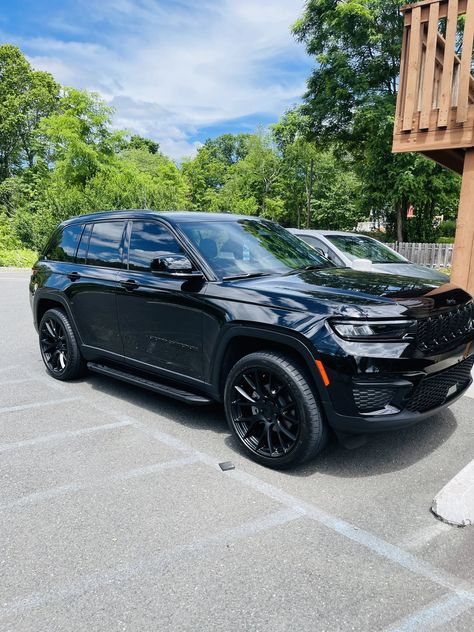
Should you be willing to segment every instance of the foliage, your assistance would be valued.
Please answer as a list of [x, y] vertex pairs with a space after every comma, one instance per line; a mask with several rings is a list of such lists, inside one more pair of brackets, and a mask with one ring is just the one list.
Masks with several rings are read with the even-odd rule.
[[[418, 241], [432, 240], [434, 233], [432, 217], [440, 213], [455, 214], [459, 192], [459, 178], [419, 155], [391, 153], [391, 148], [403, 21], [397, 0], [347, 0], [341, 3], [330, 0], [309, 0], [302, 17], [294, 26], [294, 33], [317, 63], [310, 77], [302, 111], [307, 121], [308, 137], [325, 145], [342, 147], [352, 155], [354, 169], [362, 184], [362, 205], [374, 214], [387, 217], [400, 241], [411, 239]], [[406, 222], [407, 209], [411, 204], [416, 208], [415, 221]]]
[[[380, 215], [407, 238], [419, 241], [453, 237], [460, 179], [420, 156], [391, 154], [391, 144], [401, 28], [398, 6], [393, 0], [310, 0], [293, 30], [317, 62], [310, 78], [304, 105], [287, 111], [276, 124], [252, 134], [224, 134], [204, 142], [194, 158], [187, 158], [179, 166], [161, 153], [159, 142], [112, 128], [113, 111], [97, 94], [58, 85], [49, 73], [35, 71], [18, 48], [10, 45], [0, 45], [0, 265], [30, 265], [55, 224], [71, 216], [101, 210], [127, 208], [151, 208], [162, 211], [183, 209], [265, 216], [286, 225], [352, 230], [360, 220]], [[442, 214], [446, 220], [438, 229], [433, 226], [433, 217]], [[411, 203], [415, 209], [414, 219], [407, 220], [405, 212]]]
[[0, 247], [0, 267], [6, 266], [17, 267], [32, 267], [39, 255], [35, 251], [24, 249], [5, 250]]

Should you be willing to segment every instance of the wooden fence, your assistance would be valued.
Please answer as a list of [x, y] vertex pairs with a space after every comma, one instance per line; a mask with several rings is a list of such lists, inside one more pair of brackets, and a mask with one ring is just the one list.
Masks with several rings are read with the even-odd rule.
[[439, 268], [452, 267], [453, 248], [454, 244], [425, 243], [397, 242], [395, 243], [387, 243], [387, 245], [395, 250], [412, 262], [418, 264], [430, 267]]

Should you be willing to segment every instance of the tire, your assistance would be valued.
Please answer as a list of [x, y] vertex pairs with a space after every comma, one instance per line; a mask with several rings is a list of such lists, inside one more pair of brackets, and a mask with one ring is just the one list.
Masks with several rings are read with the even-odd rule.
[[63, 381], [76, 379], [84, 374], [86, 369], [86, 363], [82, 356], [73, 330], [66, 314], [60, 309], [54, 308], [46, 311], [39, 324], [39, 342], [42, 358], [48, 372], [53, 378]]
[[313, 458], [321, 451], [327, 442], [328, 428], [314, 390], [303, 369], [291, 358], [275, 352], [257, 352], [248, 355], [239, 360], [231, 370], [227, 378], [224, 393], [224, 402], [227, 421], [234, 436], [250, 458], [265, 466], [277, 469], [285, 469]]

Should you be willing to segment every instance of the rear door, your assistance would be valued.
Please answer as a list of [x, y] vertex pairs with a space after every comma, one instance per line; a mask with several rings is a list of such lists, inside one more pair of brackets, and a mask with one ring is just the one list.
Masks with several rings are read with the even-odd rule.
[[123, 348], [118, 326], [117, 307], [118, 274], [123, 265], [124, 232], [127, 225], [127, 220], [104, 220], [86, 224], [80, 241], [71, 275], [72, 282], [68, 292], [75, 320], [83, 343], [93, 348], [116, 354], [123, 354]]
[[126, 356], [145, 365], [199, 379], [202, 375], [202, 297], [205, 282], [191, 283], [172, 276], [152, 274], [150, 270], [151, 261], [155, 258], [169, 254], [186, 254], [169, 228], [159, 221], [149, 220], [134, 220], [129, 226], [129, 253], [124, 270], [119, 272], [120, 289], [117, 294], [119, 322]]

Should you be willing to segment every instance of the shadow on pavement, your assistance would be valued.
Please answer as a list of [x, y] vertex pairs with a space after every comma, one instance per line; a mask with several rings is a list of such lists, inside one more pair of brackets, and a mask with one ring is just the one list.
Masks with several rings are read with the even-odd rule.
[[[456, 429], [457, 421], [452, 411], [448, 409], [411, 427], [400, 430], [367, 435], [367, 442], [360, 447], [351, 450], [343, 448], [333, 436], [324, 451], [313, 461], [283, 472], [290, 476], [306, 477], [316, 473], [323, 473], [331, 476], [352, 478], [365, 477], [402, 470], [425, 458], [445, 443]], [[96, 390], [137, 406], [149, 412], [167, 417], [171, 420], [192, 428], [209, 430], [228, 435], [224, 440], [227, 445], [238, 454], [247, 458], [245, 453], [229, 432], [222, 405], [216, 404], [202, 407], [189, 405], [164, 397], [141, 388], [101, 376], [89, 374], [84, 380]]]

